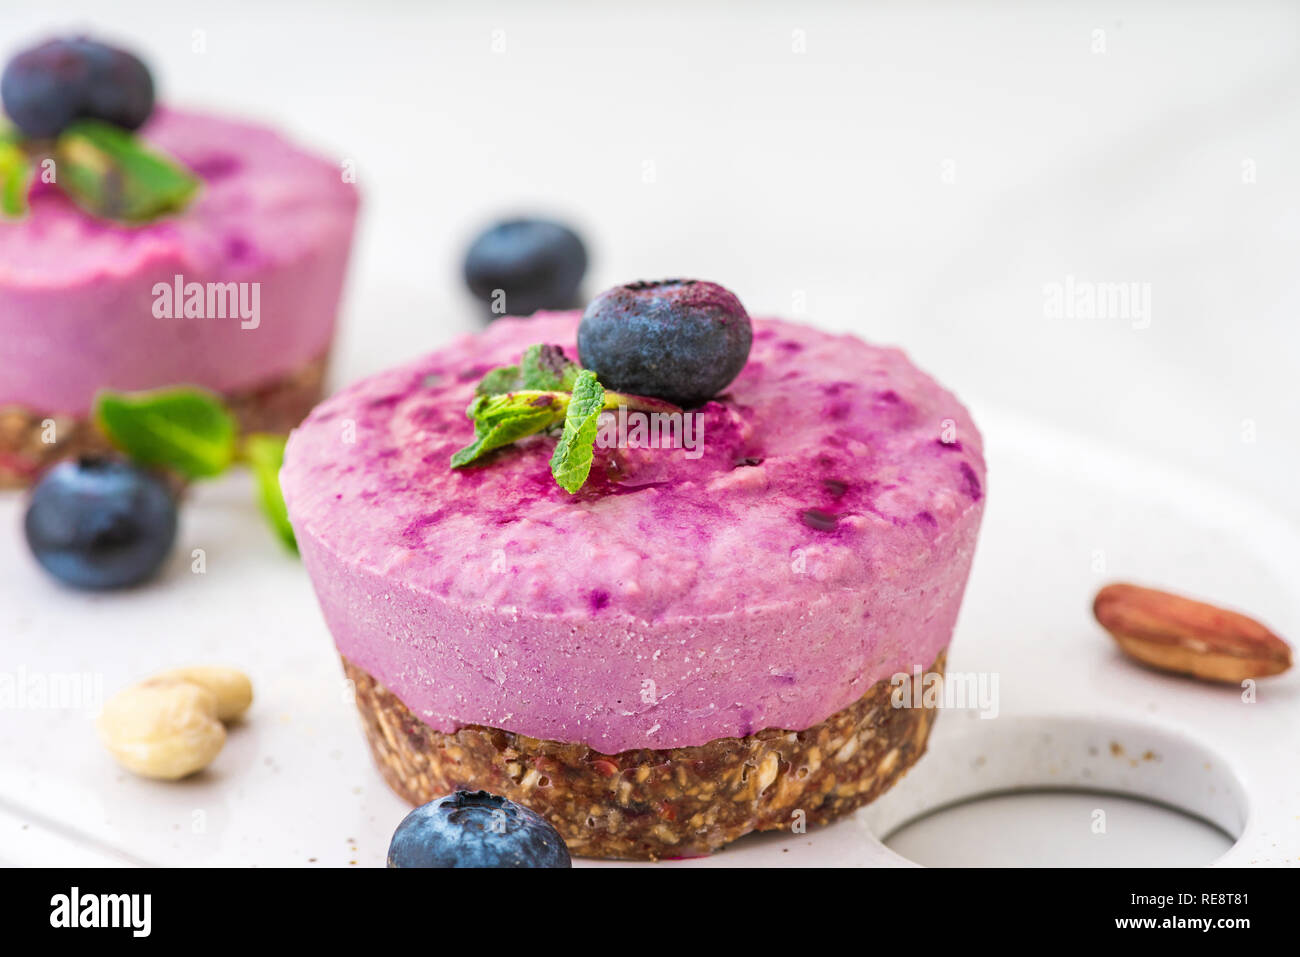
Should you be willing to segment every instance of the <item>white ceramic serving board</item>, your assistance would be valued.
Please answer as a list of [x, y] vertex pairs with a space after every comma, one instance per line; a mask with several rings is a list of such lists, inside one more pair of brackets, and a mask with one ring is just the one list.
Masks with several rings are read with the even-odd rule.
[[[665, 4], [344, 2], [239, 0], [67, 0], [0, 6], [3, 54], [54, 29], [85, 28], [134, 45], [152, 62], [168, 101], [266, 120], [355, 170], [365, 203], [333, 374], [337, 385], [437, 346], [475, 325], [457, 268], [466, 241], [487, 219], [523, 209], [572, 219], [592, 246], [589, 292], [635, 278], [692, 275], [728, 284], [755, 315], [783, 315], [902, 347], [970, 404], [988, 442], [990, 506], [949, 667], [998, 674], [1001, 718], [941, 715], [927, 760], [863, 816], [817, 835], [747, 840], [715, 862], [899, 862], [868, 835], [977, 789], [1079, 783], [1164, 795], [1245, 835], [1229, 861], [1295, 864], [1300, 856], [1300, 673], [1263, 683], [1253, 706], [1232, 692], [1147, 673], [1122, 660], [1088, 614], [1095, 587], [1112, 577], [1167, 585], [1243, 608], [1295, 642], [1300, 634], [1300, 520], [1296, 504], [1300, 287], [1293, 278], [1300, 225], [1300, 114], [1295, 108], [1300, 10], [1293, 2], [1062, 4], [1040, 9], [993, 1], [920, 9], [810, 1], [737, 6], [724, 0], [665, 0]], [[20, 497], [0, 494], [0, 675], [91, 672], [108, 693], [158, 667], [225, 660], [253, 674], [258, 702], [208, 774], [178, 785], [154, 785], [120, 772], [97, 745], [85, 710], [0, 709], [0, 862], [378, 865], [403, 808], [373, 770], [305, 575], [260, 526], [245, 476], [199, 488], [184, 511], [178, 553], [158, 583], [130, 593], [86, 597], [60, 588], [35, 569], [20, 539]], [[1044, 293], [1068, 279], [1141, 283], [1151, 292], [1150, 322], [1051, 317]], [[205, 549], [207, 574], [190, 572], [192, 549]]]
[[[874, 839], [920, 813], [976, 793], [1028, 786], [1079, 786], [1131, 792], [1187, 808], [1241, 837], [1228, 862], [1274, 864], [1300, 861], [1300, 782], [1295, 763], [1295, 728], [1300, 725], [1300, 681], [1295, 673], [1260, 684], [1256, 703], [1244, 704], [1236, 691], [1153, 674], [1126, 661], [1091, 620], [1088, 604], [1097, 586], [1114, 577], [1169, 585], [1249, 609], [1285, 634], [1300, 634], [1300, 605], [1289, 586], [1300, 544], [1282, 520], [1223, 491], [984, 407], [990, 475], [986, 523], [950, 660], [951, 671], [996, 673], [998, 717], [984, 720], [968, 710], [940, 715], [932, 753], [892, 792], [857, 818], [823, 831], [745, 841], [711, 860], [670, 864], [906, 864]], [[154, 670], [194, 662], [227, 662], [249, 671], [257, 687], [254, 708], [210, 770], [177, 785], [143, 781], [119, 769], [96, 742], [89, 709], [32, 707], [0, 709], [0, 859], [9, 864], [381, 865], [392, 830], [406, 810], [374, 771], [306, 575], [262, 527], [244, 476], [200, 487], [185, 508], [177, 551], [158, 582], [120, 594], [86, 595], [60, 588], [39, 570], [19, 542], [22, 499], [10, 493], [0, 502], [3, 668], [39, 681], [55, 675], [90, 674], [107, 694]], [[192, 572], [193, 550], [204, 550], [206, 573]]]

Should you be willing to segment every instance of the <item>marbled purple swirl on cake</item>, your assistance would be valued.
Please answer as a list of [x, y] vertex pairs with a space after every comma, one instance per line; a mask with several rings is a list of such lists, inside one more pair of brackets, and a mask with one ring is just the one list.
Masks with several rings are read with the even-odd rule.
[[449, 732], [471, 723], [616, 752], [633, 748], [674, 748], [769, 728], [805, 729], [854, 702], [879, 679], [931, 663], [950, 640], [971, 561], [983, 505], [985, 467], [980, 436], [963, 405], [898, 351], [776, 320], [756, 320], [751, 359], [726, 394], [702, 407], [702, 456], [690, 459], [682, 448], [599, 449], [589, 484], [574, 496], [557, 487], [547, 467], [554, 442], [541, 436], [501, 452], [481, 467], [452, 471], [447, 459], [473, 436], [464, 412], [479, 377], [491, 367], [513, 363], [530, 342], [557, 343], [574, 358], [578, 313], [503, 320], [430, 356], [363, 380], [318, 406], [291, 438], [281, 480], [308, 572], [341, 654], [379, 680], [434, 729]]

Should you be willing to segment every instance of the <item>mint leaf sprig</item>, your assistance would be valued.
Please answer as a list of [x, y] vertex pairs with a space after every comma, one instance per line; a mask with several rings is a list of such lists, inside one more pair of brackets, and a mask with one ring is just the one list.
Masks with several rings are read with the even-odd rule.
[[563, 430], [550, 461], [551, 471], [558, 484], [571, 494], [576, 493], [588, 478], [593, 462], [599, 415], [605, 408], [606, 393], [593, 372], [584, 369], [577, 377], [566, 413]]
[[541, 432], [564, 419], [570, 397], [568, 393], [527, 390], [503, 395], [477, 396], [466, 411], [467, 416], [474, 421], [476, 438], [474, 442], [454, 454], [451, 460], [452, 467], [462, 467], [471, 463], [490, 451], [515, 442], [527, 436]]
[[258, 482], [260, 508], [280, 540], [294, 553], [298, 552], [277, 476], [284, 457], [285, 436], [267, 433], [239, 434], [237, 420], [221, 398], [210, 391], [192, 387], [177, 387], [133, 392], [102, 390], [96, 395], [92, 420], [112, 445], [129, 458], [141, 464], [170, 470], [189, 480], [217, 477], [236, 463], [248, 464]]
[[264, 433], [248, 434], [243, 443], [243, 458], [253, 473], [258, 485], [260, 504], [264, 515], [281, 541], [288, 549], [296, 554], [298, 550], [296, 539], [289, 517], [279, 481], [279, 475], [284, 459], [286, 437], [278, 434]]
[[168, 213], [179, 212], [187, 205], [199, 188], [199, 180], [189, 171], [171, 159], [146, 147], [138, 137], [119, 127], [96, 120], [81, 120], [68, 127], [55, 142], [56, 185], [81, 208], [93, 215], [132, 224], [145, 223]]
[[471, 464], [490, 452], [535, 434], [558, 431], [558, 440], [549, 464], [556, 482], [572, 495], [586, 483], [592, 466], [600, 412], [626, 407], [632, 410], [664, 413], [681, 412], [679, 407], [655, 398], [606, 391], [594, 373], [567, 359], [559, 346], [538, 344], [526, 349], [518, 365], [495, 368], [487, 373], [476, 386], [476, 396], [465, 412], [474, 423], [475, 440], [452, 455], [451, 466], [458, 469]]
[[23, 147], [19, 136], [15, 130], [3, 129], [0, 133], [0, 213], [9, 218], [21, 218], [27, 211], [27, 197], [33, 175], [33, 162]]
[[480, 396], [491, 396], [524, 390], [572, 392], [578, 375], [582, 370], [581, 366], [567, 359], [561, 347], [553, 345], [537, 344], [526, 349], [518, 365], [497, 368], [487, 373], [476, 387], [476, 394]]
[[0, 129], [0, 214], [8, 218], [21, 218], [28, 210], [27, 196], [39, 159], [53, 158], [54, 185], [85, 211], [97, 217], [136, 226], [184, 209], [200, 188], [200, 179], [178, 162], [146, 146], [140, 138], [125, 129], [97, 120], [80, 120], [70, 125], [55, 140], [31, 140], [12, 128]]
[[96, 396], [93, 415], [96, 425], [115, 447], [140, 464], [171, 469], [189, 480], [218, 476], [229, 467], [235, 456], [237, 427], [235, 418], [215, 394], [199, 389], [180, 387], [137, 392], [100, 391]]

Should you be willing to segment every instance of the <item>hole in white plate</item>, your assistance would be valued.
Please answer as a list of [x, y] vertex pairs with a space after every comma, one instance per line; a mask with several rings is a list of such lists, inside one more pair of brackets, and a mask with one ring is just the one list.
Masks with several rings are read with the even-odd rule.
[[1175, 808], [1124, 795], [1094, 791], [1060, 790], [1052, 791], [1024, 791], [985, 796], [937, 810], [905, 824], [882, 840], [894, 853], [928, 867], [964, 867], [1067, 866], [1090, 867], [1193, 866], [1208, 865], [1232, 847], [1234, 839], [1215, 825]]
[[1228, 851], [1244, 831], [1250, 811], [1244, 788], [1226, 761], [1201, 743], [1179, 732], [1127, 721], [1078, 717], [1003, 717], [985, 721], [970, 713], [950, 712], [940, 717], [925, 756], [897, 786], [860, 812], [860, 822], [904, 860], [931, 866], [1002, 865], [1207, 865]]
[[[894, 867], [915, 865], [1093, 863], [1122, 866], [1126, 854], [1145, 865], [1209, 863], [1242, 836], [1250, 813], [1245, 790], [1233, 770], [1218, 754], [1183, 733], [1128, 721], [1086, 717], [1004, 716], [984, 721], [972, 712], [951, 711], [940, 715], [925, 755], [892, 789], [850, 817], [803, 833], [784, 831], [747, 835], [713, 856], [645, 865], [659, 867]], [[999, 795], [1015, 803], [1037, 797], [1048, 807], [1046, 819], [1031, 824], [1052, 858], [1019, 856], [1013, 842], [1028, 839], [1031, 823], [1023, 806], [1015, 809], [1013, 821], [991, 800]], [[929, 855], [925, 829], [956, 824], [940, 834], [940, 843], [993, 850], [1000, 841], [1007, 858], [984, 855], [978, 860]], [[1105, 809], [1106, 836], [1091, 836], [1092, 810]], [[1068, 856], [1077, 845], [1099, 855], [1087, 860]], [[579, 861], [582, 866], [629, 866], [622, 862]], [[1087, 817], [1081, 824], [1077, 812], [1081, 806]], [[971, 809], [963, 820], [958, 805]], [[1003, 823], [988, 819], [989, 808]], [[924, 845], [912, 845], [919, 834]]]

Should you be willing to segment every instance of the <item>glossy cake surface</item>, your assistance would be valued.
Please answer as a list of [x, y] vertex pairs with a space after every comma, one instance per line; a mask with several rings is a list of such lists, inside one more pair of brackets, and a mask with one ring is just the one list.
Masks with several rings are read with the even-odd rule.
[[982, 508], [984, 467], [978, 433], [962, 405], [897, 351], [775, 320], [757, 320], [751, 359], [726, 394], [700, 408], [698, 458], [686, 448], [598, 448], [591, 480], [576, 496], [556, 486], [547, 467], [553, 441], [541, 437], [501, 451], [480, 467], [452, 471], [447, 459], [473, 435], [464, 411], [479, 377], [491, 367], [512, 363], [532, 341], [559, 344], [575, 357], [576, 312], [498, 321], [485, 333], [356, 384], [319, 406], [291, 437], [282, 479], [290, 513], [327, 622], [344, 657], [376, 678], [429, 726], [444, 733], [472, 723], [550, 740], [579, 742], [603, 752], [688, 746], [773, 728], [807, 728], [854, 702], [881, 678], [932, 662], [949, 641], [968, 571]]

